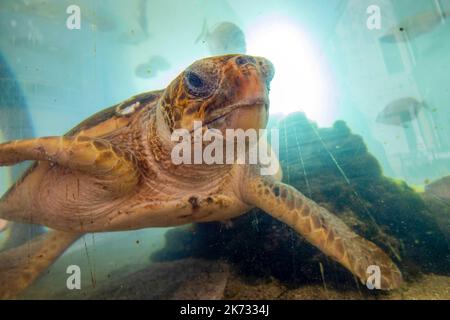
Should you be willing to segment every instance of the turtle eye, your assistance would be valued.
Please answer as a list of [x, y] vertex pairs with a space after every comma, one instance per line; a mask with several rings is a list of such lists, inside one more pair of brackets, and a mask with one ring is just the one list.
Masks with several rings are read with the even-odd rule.
[[193, 72], [189, 72], [187, 76], [187, 81], [190, 86], [194, 88], [199, 89], [204, 85], [203, 81], [198, 75]]
[[212, 87], [209, 83], [207, 79], [204, 78], [199, 74], [195, 72], [191, 71], [187, 71], [185, 76], [185, 80], [187, 91], [194, 96], [200, 97], [204, 97], [210, 95], [212, 92]]

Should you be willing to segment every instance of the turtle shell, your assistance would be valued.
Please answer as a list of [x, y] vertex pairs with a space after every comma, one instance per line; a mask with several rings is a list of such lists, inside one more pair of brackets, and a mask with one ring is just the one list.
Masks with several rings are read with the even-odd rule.
[[132, 115], [144, 107], [153, 102], [156, 102], [163, 92], [163, 90], [147, 92], [132, 97], [120, 103], [105, 109], [93, 115], [79, 124], [75, 127], [65, 134], [65, 136], [72, 136], [81, 132], [88, 136], [102, 136], [115, 130], [127, 125]]

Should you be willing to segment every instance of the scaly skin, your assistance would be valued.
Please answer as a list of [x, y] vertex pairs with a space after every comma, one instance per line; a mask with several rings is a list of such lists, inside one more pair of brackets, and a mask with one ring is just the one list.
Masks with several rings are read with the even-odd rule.
[[352, 232], [347, 225], [337, 217], [305, 196], [295, 188], [275, 180], [271, 177], [263, 177], [250, 173], [241, 190], [243, 197], [247, 202], [255, 205], [291, 227], [300, 234], [308, 241], [336, 261], [340, 263], [360, 279], [364, 283], [368, 276], [367, 271], [369, 266], [374, 265], [380, 267], [381, 277], [381, 288], [387, 290], [399, 287], [402, 282], [401, 273], [389, 257], [376, 245]]
[[74, 170], [100, 177], [107, 176], [112, 179], [102, 181], [103, 186], [111, 191], [112, 194], [122, 194], [126, 193], [134, 188], [138, 181], [137, 171], [130, 154], [121, 152], [119, 149], [110, 144], [107, 140], [80, 135], [72, 137], [50, 137], [25, 140], [17, 140], [6, 143], [0, 145], [2, 152], [2, 156], [0, 160], [0, 166], [11, 165], [27, 160], [34, 160], [47, 161]]
[[226, 129], [260, 129], [266, 126], [268, 115], [268, 86], [274, 74], [273, 64], [263, 58], [240, 55], [227, 55], [199, 60], [186, 69], [163, 91], [144, 93], [103, 111], [86, 120], [63, 137], [52, 137], [11, 142], [0, 145], [0, 165], [10, 165], [26, 160], [38, 160], [29, 171], [0, 201], [0, 218], [21, 222], [41, 224], [59, 230], [35, 240], [29, 260], [34, 267], [25, 267], [20, 263], [13, 264], [3, 263], [5, 254], [10, 261], [21, 261], [17, 256], [23, 252], [22, 247], [0, 254], [0, 296], [13, 297], [27, 286], [82, 233], [181, 225], [194, 222], [218, 221], [236, 217], [257, 206], [289, 225], [314, 245], [343, 265], [365, 282], [367, 265], [379, 265], [382, 273], [382, 289], [397, 288], [401, 282], [401, 275], [396, 266], [380, 248], [353, 233], [344, 223], [293, 188], [280, 183], [280, 173], [272, 177], [260, 177], [258, 167], [236, 164], [214, 165], [174, 165], [171, 160], [171, 151], [175, 144], [170, 138], [174, 129], [186, 129], [192, 133], [194, 121], [202, 121], [204, 128], [217, 129], [224, 133]]

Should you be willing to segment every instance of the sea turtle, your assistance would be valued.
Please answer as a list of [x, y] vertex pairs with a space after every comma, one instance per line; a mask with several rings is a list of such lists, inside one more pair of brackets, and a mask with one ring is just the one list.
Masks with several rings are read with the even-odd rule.
[[84, 233], [182, 225], [195, 222], [222, 221], [242, 215], [254, 207], [258, 207], [291, 227], [326, 254], [343, 265], [365, 283], [368, 277], [367, 268], [373, 264], [381, 269], [381, 289], [397, 288], [402, 282], [401, 273], [388, 256], [377, 246], [354, 233], [338, 218], [291, 186], [280, 182], [281, 174], [261, 176], [259, 164], [173, 164], [171, 153], [175, 143], [171, 139], [171, 133], [176, 129], [192, 130], [194, 121], [202, 121], [203, 125], [223, 132], [227, 129], [265, 128], [268, 116], [268, 101], [269, 84], [274, 74], [273, 64], [265, 58], [234, 54], [206, 58], [195, 62], [174, 79], [165, 90], [144, 93], [100, 112], [83, 122], [63, 136], [57, 136], [7, 142], [0, 145], [0, 166], [14, 165], [25, 160], [37, 160], [30, 169], [0, 200], [0, 218], [26, 223], [43, 225], [53, 229], [22, 246], [0, 253], [0, 291], [3, 297], [14, 297], [30, 284], [43, 271], [75, 240]]

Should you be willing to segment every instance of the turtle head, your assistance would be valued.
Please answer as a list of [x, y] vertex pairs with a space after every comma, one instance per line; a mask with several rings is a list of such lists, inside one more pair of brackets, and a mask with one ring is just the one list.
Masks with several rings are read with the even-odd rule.
[[185, 129], [192, 131], [194, 127], [194, 121], [201, 121], [202, 125], [223, 131], [227, 129], [247, 129], [252, 128], [257, 129], [264, 128], [267, 122], [269, 103], [268, 95], [270, 82], [274, 74], [273, 64], [265, 58], [246, 55], [237, 55], [233, 54], [206, 58], [195, 62], [180, 74], [166, 89], [160, 101], [160, 110], [170, 131], [177, 129]]

